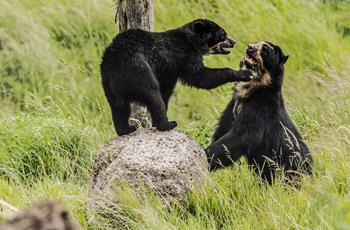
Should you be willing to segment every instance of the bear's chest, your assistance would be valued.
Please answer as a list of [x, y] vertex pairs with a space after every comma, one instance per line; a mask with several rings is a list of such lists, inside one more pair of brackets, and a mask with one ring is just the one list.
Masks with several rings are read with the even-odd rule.
[[232, 112], [233, 119], [235, 119], [242, 110], [243, 104], [240, 100], [236, 100], [233, 107]]

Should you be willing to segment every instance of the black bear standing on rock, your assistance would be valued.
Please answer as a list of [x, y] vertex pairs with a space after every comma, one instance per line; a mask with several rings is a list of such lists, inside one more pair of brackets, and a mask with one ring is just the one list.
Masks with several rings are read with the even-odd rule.
[[179, 28], [159, 33], [149, 32], [138, 29], [129, 30], [118, 34], [106, 49], [102, 58], [101, 68], [102, 84], [112, 112], [113, 121], [118, 135], [128, 134], [136, 129], [128, 124], [128, 119], [130, 115], [130, 102], [139, 102], [146, 105], [151, 114], [153, 125], [162, 131], [171, 130], [177, 126], [176, 121], [168, 121], [167, 112], [169, 99], [179, 78], [185, 85], [206, 89], [212, 89], [228, 82], [250, 80], [251, 70], [235, 71], [229, 68], [206, 68], [203, 63], [203, 55], [212, 54], [230, 54], [229, 48], [234, 47], [235, 41], [229, 37], [223, 29], [212, 21], [204, 19], [198, 19]]
[[223, 113], [221, 117], [217, 128], [213, 136], [213, 143], [206, 149], [211, 171], [231, 164], [242, 156], [246, 157], [248, 162], [263, 179], [271, 183], [275, 172], [280, 169], [284, 169], [287, 178], [292, 179], [299, 174], [303, 172], [310, 174], [312, 170], [311, 166], [312, 162], [312, 157], [306, 145], [285, 109], [281, 90], [283, 81], [284, 71], [284, 65], [288, 58], [283, 53], [280, 47], [268, 42], [260, 42], [249, 45], [246, 51], [246, 56], [240, 63], [241, 69], [248, 69], [256, 71], [259, 77], [248, 82], [238, 83], [235, 88], [235, 92], [232, 99]]

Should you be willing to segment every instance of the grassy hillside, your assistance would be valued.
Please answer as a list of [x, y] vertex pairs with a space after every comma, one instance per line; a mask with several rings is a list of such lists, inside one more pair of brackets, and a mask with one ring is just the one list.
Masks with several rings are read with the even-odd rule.
[[[195, 18], [203, 17], [213, 19], [238, 41], [238, 47], [229, 56], [212, 56], [205, 58], [208, 66], [229, 66], [237, 68], [247, 43], [262, 40], [268, 40], [278, 44], [290, 57], [287, 64], [284, 91], [288, 110], [296, 123], [314, 155], [315, 163], [315, 176], [313, 180], [305, 180], [301, 190], [295, 191], [286, 189], [278, 182], [272, 187], [262, 186], [254, 177], [244, 163], [213, 174], [208, 187], [193, 194], [186, 205], [166, 211], [152, 198], [143, 205], [128, 197], [121, 203], [128, 207], [129, 216], [124, 216], [130, 229], [336, 229], [350, 229], [350, 223], [350, 17], [350, 2], [345, 0], [309, 0], [252, 0], [248, 1], [228, 0], [164, 0], [155, 2], [155, 29], [159, 31], [181, 25]], [[115, 135], [109, 108], [100, 85], [99, 62], [103, 50], [117, 32], [117, 27], [114, 23], [115, 8], [112, 0], [58, 0], [54, 1], [2, 0], [0, 4], [0, 198], [20, 208], [25, 207], [35, 201], [51, 197], [63, 200], [77, 219], [85, 228], [94, 229], [98, 227], [88, 223], [86, 204], [90, 167], [99, 146]], [[179, 85], [170, 103], [170, 118], [178, 121], [178, 129], [186, 132], [204, 146], [208, 145], [217, 119], [232, 93], [232, 84], [210, 92], [183, 87]]]

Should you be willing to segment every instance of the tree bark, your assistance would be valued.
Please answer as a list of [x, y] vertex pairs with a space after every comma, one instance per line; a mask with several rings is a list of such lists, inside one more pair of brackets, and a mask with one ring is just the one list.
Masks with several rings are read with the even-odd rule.
[[[119, 32], [122, 32], [128, 29], [136, 28], [145, 30], [149, 31], [153, 31], [154, 25], [153, 0], [117, 0], [117, 13], [116, 18], [119, 22]], [[151, 127], [151, 119], [150, 115], [145, 107], [137, 103], [133, 103], [131, 106], [131, 115], [129, 121], [132, 125], [139, 127]]]

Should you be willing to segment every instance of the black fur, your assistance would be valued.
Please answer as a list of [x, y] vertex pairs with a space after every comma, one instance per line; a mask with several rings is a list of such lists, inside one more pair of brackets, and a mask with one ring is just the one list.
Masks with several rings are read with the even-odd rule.
[[212, 89], [228, 82], [239, 81], [249, 81], [251, 71], [235, 71], [229, 68], [208, 68], [203, 65], [203, 55], [210, 54], [229, 54], [228, 48], [234, 47], [234, 40], [229, 38], [224, 30], [212, 21], [203, 19], [198, 19], [179, 28], [159, 33], [149, 32], [137, 29], [129, 30], [118, 34], [106, 49], [102, 58], [101, 69], [102, 82], [106, 97], [111, 107], [114, 125], [118, 135], [124, 135], [134, 131], [135, 127], [129, 126], [128, 121], [130, 114], [130, 102], [139, 102], [146, 105], [151, 114], [153, 125], [162, 131], [173, 129], [178, 124], [174, 121], [168, 121], [167, 114], [168, 103], [178, 79], [189, 86], [206, 89]]
[[242, 156], [246, 157], [248, 162], [262, 178], [271, 183], [275, 172], [280, 169], [284, 169], [287, 178], [293, 179], [302, 172], [311, 173], [312, 157], [306, 145], [285, 109], [281, 91], [282, 87], [284, 72], [284, 64], [289, 57], [284, 55], [279, 47], [268, 42], [260, 42], [248, 46], [247, 53], [247, 57], [242, 60], [241, 65], [241, 69], [249, 68], [259, 72], [260, 77], [249, 82], [241, 83], [237, 84], [233, 97], [224, 111], [221, 117], [218, 125], [213, 137], [212, 144], [206, 149], [211, 171], [231, 164]]

